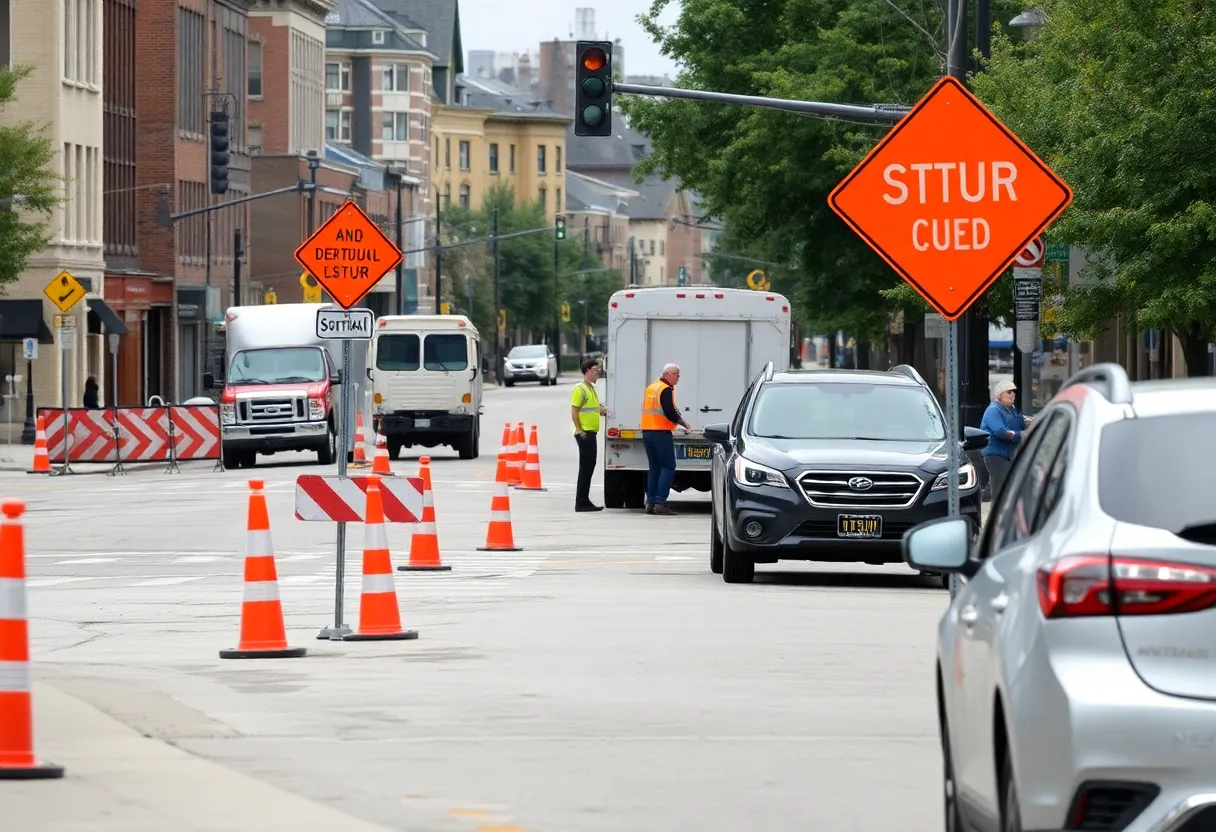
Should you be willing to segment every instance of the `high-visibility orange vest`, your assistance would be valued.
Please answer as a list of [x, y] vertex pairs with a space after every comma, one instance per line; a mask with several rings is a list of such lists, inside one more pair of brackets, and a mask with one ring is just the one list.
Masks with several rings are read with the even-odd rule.
[[[664, 380], [658, 380], [647, 387], [644, 394], [641, 422], [641, 430], [657, 430], [674, 431], [677, 425], [666, 417], [661, 406], [660, 397], [663, 389], [670, 386]], [[672, 392], [672, 403], [675, 407], [675, 396], [673, 387]]]

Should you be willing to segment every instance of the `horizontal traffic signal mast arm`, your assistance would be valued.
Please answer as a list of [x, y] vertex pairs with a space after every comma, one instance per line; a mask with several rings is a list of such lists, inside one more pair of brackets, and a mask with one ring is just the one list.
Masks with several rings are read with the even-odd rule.
[[[544, 226], [546, 227], [525, 230], [498, 235], [496, 238], [492, 236], [444, 244], [438, 247], [442, 250], [492, 242], [496, 240], [502, 240], [542, 233], [553, 233], [553, 226]], [[402, 251], [403, 255], [434, 251], [434, 245]]]
[[[301, 180], [294, 185], [224, 201], [213, 205], [172, 214], [168, 214], [168, 219], [173, 222], [193, 216], [220, 210], [233, 206], [273, 196], [296, 192], [303, 193], [311, 192], [315, 186], [308, 182]], [[324, 186], [318, 185], [315, 188], [317, 192], [349, 198], [350, 192]]]
[[614, 92], [623, 94], [684, 99], [763, 108], [828, 117], [869, 120], [880, 123], [896, 123], [909, 112], [911, 108], [900, 105], [859, 105], [795, 100], [767, 97], [623, 83], [613, 81], [612, 88]]

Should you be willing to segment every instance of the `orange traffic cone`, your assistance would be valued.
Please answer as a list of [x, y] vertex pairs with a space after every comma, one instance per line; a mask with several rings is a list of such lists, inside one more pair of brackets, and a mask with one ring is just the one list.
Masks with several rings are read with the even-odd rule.
[[344, 635], [343, 641], [416, 640], [419, 632], [403, 630], [395, 587], [389, 549], [386, 536], [380, 478], [374, 474], [367, 478], [367, 495], [364, 531], [365, 538], [362, 569], [362, 590], [360, 604], [359, 628], [355, 633]]
[[251, 491], [248, 507], [244, 584], [239, 647], [220, 651], [219, 657], [225, 659], [261, 658], [292, 658], [305, 656], [307, 650], [302, 647], [293, 648], [287, 645], [284, 621], [279, 595], [276, 569], [263, 479], [250, 479], [249, 484]]
[[497, 469], [495, 489], [491, 504], [490, 516], [485, 546], [478, 547], [478, 551], [523, 551], [514, 545], [512, 524], [510, 514], [509, 485], [507, 481], [507, 464], [505, 460], [500, 460]]
[[33, 466], [27, 473], [44, 473], [49, 474], [52, 470], [50, 465], [45, 427], [45, 416], [38, 415], [36, 422], [36, 431]]
[[[25, 560], [23, 527], [19, 520], [26, 506], [23, 501], [11, 500], [3, 502], [2, 509], [5, 519], [0, 525], [0, 780], [58, 779], [64, 775], [64, 767], [38, 761], [33, 752], [32, 699], [29, 668], [29, 635], [26, 607]], [[42, 426], [42, 416], [37, 423]]]
[[357, 414], [355, 429], [352, 467], [359, 468], [366, 468], [368, 465], [365, 448], [366, 444], [363, 421], [361, 410]]
[[414, 528], [411, 543], [409, 563], [398, 567], [398, 571], [450, 571], [452, 567], [441, 564], [437, 533], [429, 455], [420, 458], [419, 476], [423, 481], [423, 512], [419, 522]]
[[526, 452], [525, 439], [523, 433], [523, 423], [519, 422], [512, 433], [511, 450], [508, 462], [507, 476], [509, 485], [516, 486], [521, 484]]
[[498, 461], [505, 461], [509, 463], [511, 457], [512, 447], [512, 436], [511, 427], [508, 422], [504, 427], [503, 437], [501, 443], [500, 450], [498, 454]]
[[377, 433], [376, 440], [376, 447], [373, 462], [372, 473], [379, 476], [392, 476], [394, 475], [390, 467], [389, 459], [385, 437], [381, 434]]
[[538, 440], [538, 426], [532, 425], [527, 448], [525, 466], [523, 472], [520, 490], [539, 491], [546, 491], [542, 483], [541, 471], [539, 459]]

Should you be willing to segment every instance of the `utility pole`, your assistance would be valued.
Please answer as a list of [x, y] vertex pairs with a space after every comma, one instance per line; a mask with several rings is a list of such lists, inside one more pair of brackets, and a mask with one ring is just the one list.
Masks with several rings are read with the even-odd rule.
[[243, 234], [241, 229], [234, 230], [233, 255], [233, 294], [234, 296], [233, 305], [238, 306], [242, 305], [242, 284], [241, 280], [242, 276], [242, 259], [244, 254], [243, 245]]
[[435, 244], [435, 314], [439, 314], [441, 298], [441, 279], [442, 257], [441, 222], [442, 206], [440, 202], [440, 192], [437, 186], [435, 190], [436, 201]]
[[561, 322], [559, 276], [559, 238], [555, 225], [555, 231], [553, 241], [553, 284], [554, 320], [553, 341], [557, 364], [557, 375], [561, 375], [562, 364], [561, 341]]
[[493, 267], [493, 273], [494, 317], [493, 324], [495, 335], [495, 371], [496, 381], [499, 386], [503, 385], [502, 334], [499, 324], [499, 320], [501, 308], [500, 261], [500, 249], [498, 236], [499, 228], [499, 208], [493, 208], [490, 241], [492, 247]]
[[[404, 239], [402, 195], [402, 174], [397, 170], [395, 177], [396, 186], [395, 205], [395, 241], [399, 250], [404, 250]], [[395, 288], [397, 303], [396, 314], [405, 315], [405, 302], [404, 269], [405, 260], [403, 256], [395, 269]]]

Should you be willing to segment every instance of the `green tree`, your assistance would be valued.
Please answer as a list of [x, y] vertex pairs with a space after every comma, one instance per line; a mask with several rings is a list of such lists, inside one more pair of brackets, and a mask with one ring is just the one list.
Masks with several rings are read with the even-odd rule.
[[[53, 211], [60, 201], [62, 178], [51, 171], [56, 145], [45, 133], [45, 129], [29, 121], [10, 121], [0, 126], [0, 209], [0, 241], [0, 287], [16, 280], [26, 268], [29, 257], [45, 247], [51, 240], [47, 227]], [[7, 108], [15, 102], [17, 85], [33, 71], [30, 66], [0, 68], [0, 107]]]
[[1035, 40], [1024, 44], [1003, 36], [994, 40], [991, 64], [973, 86], [988, 106], [1074, 188], [1074, 203], [1053, 227], [1050, 236], [1097, 253], [1085, 271], [1083, 284], [1067, 290], [1061, 314], [1061, 328], [1070, 335], [1092, 338], [1119, 315], [1134, 329], [1166, 328], [1179, 335], [1189, 375], [1207, 375], [1207, 345], [1216, 324], [1216, 151], [1208, 137], [1216, 134], [1216, 104], [1211, 81], [1216, 71], [1216, 17], [1199, 0], [1048, 0], [1038, 5], [1048, 21]]

